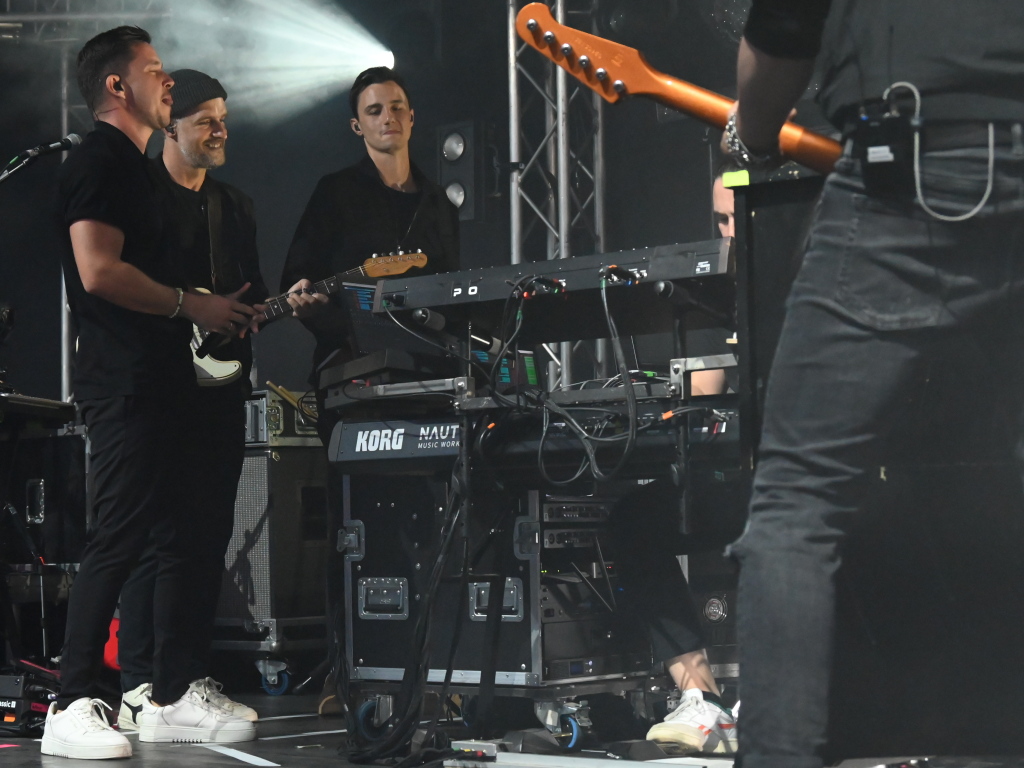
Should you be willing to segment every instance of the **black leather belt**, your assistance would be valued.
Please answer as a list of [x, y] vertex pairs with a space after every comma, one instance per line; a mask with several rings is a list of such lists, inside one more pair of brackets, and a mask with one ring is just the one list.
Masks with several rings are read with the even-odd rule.
[[[922, 134], [921, 148], [923, 152], [983, 147], [987, 147], [989, 141], [988, 130], [989, 122], [973, 121], [947, 121], [925, 122]], [[1017, 144], [1024, 147], [1024, 127], [1020, 123], [1002, 122], [994, 122], [994, 141], [996, 147], [1014, 147], [1015, 135]], [[847, 138], [854, 133], [855, 125], [848, 123], [842, 135]]]
[[[987, 147], [989, 143], [989, 123], [981, 121], [958, 121], [954, 122], [946, 122], [924, 123], [921, 146], [923, 151], [938, 151], [965, 148]], [[1018, 145], [1022, 144], [1022, 126], [1018, 123], [998, 122], [994, 124], [994, 139], [996, 147], [1013, 147], [1015, 132]]]

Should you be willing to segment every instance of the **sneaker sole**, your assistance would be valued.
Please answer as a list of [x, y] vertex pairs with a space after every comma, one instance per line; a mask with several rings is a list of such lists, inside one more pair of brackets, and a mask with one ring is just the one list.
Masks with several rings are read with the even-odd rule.
[[165, 726], [141, 726], [139, 730], [139, 738], [141, 742], [152, 743], [234, 743], [255, 740], [255, 728], [226, 730], [220, 729], [215, 731], [205, 728], [199, 728], [183, 726]]
[[104, 759], [129, 758], [133, 755], [130, 743], [118, 745], [89, 746], [69, 744], [60, 740], [44, 735], [41, 745], [41, 754], [74, 759]]

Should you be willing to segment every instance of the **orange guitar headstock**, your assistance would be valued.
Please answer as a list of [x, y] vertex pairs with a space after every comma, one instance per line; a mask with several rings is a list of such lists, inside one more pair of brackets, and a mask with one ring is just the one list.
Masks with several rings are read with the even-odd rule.
[[610, 103], [615, 103], [629, 93], [647, 92], [652, 70], [638, 50], [559, 24], [552, 15], [548, 6], [536, 1], [525, 6], [517, 14], [516, 31], [525, 42], [599, 94]]
[[371, 258], [366, 260], [363, 265], [364, 274], [369, 277], [378, 278], [402, 274], [414, 267], [424, 267], [428, 261], [428, 257], [421, 252], [411, 252]]

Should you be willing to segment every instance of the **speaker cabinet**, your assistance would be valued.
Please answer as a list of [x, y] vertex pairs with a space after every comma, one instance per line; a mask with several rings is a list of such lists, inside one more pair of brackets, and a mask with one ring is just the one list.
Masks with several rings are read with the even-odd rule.
[[325, 616], [325, 572], [327, 553], [327, 463], [323, 448], [298, 446], [252, 447], [247, 449], [236, 498], [234, 532], [225, 556], [225, 570], [218, 610], [218, 637], [213, 647], [277, 652], [289, 647], [316, 647], [323, 644]]

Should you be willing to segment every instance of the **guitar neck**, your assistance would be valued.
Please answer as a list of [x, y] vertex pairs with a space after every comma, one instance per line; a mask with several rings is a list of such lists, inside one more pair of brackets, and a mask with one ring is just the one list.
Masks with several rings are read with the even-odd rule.
[[[735, 102], [731, 99], [654, 70], [638, 50], [562, 25], [555, 20], [549, 7], [543, 3], [535, 2], [522, 7], [517, 15], [516, 30], [525, 43], [571, 74], [610, 103], [615, 103], [626, 95], [638, 95], [652, 98], [720, 129], [725, 127], [729, 112]], [[821, 173], [829, 173], [842, 152], [841, 145], [830, 138], [810, 131], [792, 122], [787, 122], [780, 131], [779, 144], [783, 154]]]
[[[268, 322], [283, 317], [291, 315], [294, 309], [287, 302], [289, 294], [285, 294], [278, 297], [268, 300], [263, 314]], [[362, 266], [357, 270], [352, 270], [315, 283], [312, 288], [313, 292], [331, 295], [340, 290], [341, 282], [340, 278], [361, 270]]]
[[[341, 289], [342, 283], [341, 278], [358, 275], [367, 276], [367, 269], [364, 264], [359, 266], [335, 275], [313, 284], [312, 290], [314, 293], [331, 295], [336, 293]], [[278, 319], [292, 314], [293, 310], [287, 301], [290, 294], [284, 294], [267, 301], [267, 307], [263, 313], [267, 321]]]

